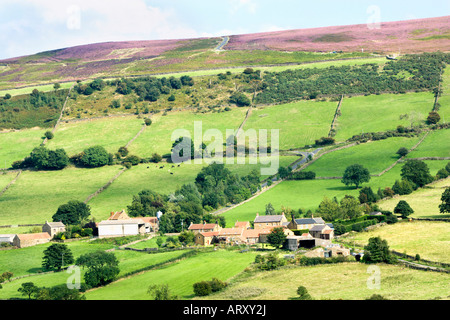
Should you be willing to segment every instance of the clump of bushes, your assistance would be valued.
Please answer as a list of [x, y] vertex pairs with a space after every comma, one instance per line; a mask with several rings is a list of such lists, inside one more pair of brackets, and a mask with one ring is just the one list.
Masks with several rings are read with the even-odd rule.
[[316, 177], [316, 173], [311, 171], [301, 171], [299, 172], [294, 172], [290, 174], [287, 178], [289, 180], [314, 180]]
[[54, 237], [55, 240], [62, 240], [78, 238], [85, 237], [91, 237], [93, 234], [93, 229], [91, 228], [85, 228], [75, 225], [77, 226], [68, 226], [66, 231], [64, 232], [57, 233]]
[[212, 293], [218, 292], [224, 289], [228, 284], [216, 278], [214, 278], [210, 281], [204, 281], [198, 282], [193, 284], [194, 294], [197, 296], [206, 296], [211, 294]]
[[330, 137], [323, 137], [318, 140], [315, 140], [315, 146], [324, 146], [331, 145], [335, 144], [335, 139]]
[[286, 261], [282, 259], [279, 258], [276, 253], [272, 253], [266, 256], [261, 255], [257, 255], [255, 258], [255, 262], [254, 262], [257, 268], [261, 270], [274, 270], [285, 265]]

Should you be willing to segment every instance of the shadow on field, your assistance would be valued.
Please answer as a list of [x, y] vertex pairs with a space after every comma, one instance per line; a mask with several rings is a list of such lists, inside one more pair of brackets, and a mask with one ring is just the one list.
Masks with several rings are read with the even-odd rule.
[[341, 191], [345, 191], [358, 190], [354, 187], [343, 186], [339, 187], [330, 187], [326, 188], [326, 190]]

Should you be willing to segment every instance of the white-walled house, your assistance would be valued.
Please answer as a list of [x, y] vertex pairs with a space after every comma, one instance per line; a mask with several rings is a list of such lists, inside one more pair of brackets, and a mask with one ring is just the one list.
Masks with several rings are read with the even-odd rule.
[[134, 235], [145, 234], [146, 230], [145, 222], [140, 219], [130, 219], [128, 220], [109, 220], [103, 221], [98, 224], [98, 234], [99, 238], [112, 237], [117, 237]]

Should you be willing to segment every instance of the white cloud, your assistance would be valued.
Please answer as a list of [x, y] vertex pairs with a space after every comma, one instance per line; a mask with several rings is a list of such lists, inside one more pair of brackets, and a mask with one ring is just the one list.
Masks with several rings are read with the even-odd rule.
[[271, 32], [282, 31], [294, 29], [296, 28], [290, 27], [282, 27], [275, 25], [263, 25], [261, 28], [260, 32]]
[[68, 3], [63, 1], [45, 0], [27, 0], [31, 6], [36, 6], [37, 10], [40, 14], [44, 23], [50, 25], [56, 24], [64, 27], [66, 31], [72, 29], [67, 27], [73, 25], [77, 26], [76, 22], [79, 18], [79, 28], [73, 28], [82, 34], [92, 38], [94, 34], [98, 38], [122, 39], [131, 37], [145, 39], [164, 39], [178, 37], [191, 37], [197, 34], [193, 29], [181, 24], [174, 10], [169, 9], [165, 10], [159, 8], [146, 5], [145, 0], [131, 0], [123, 1], [101, 0], [74, 0]]
[[242, 9], [246, 9], [248, 13], [254, 14], [256, 13], [258, 5], [255, 1], [256, 0], [229, 0], [230, 4], [230, 12], [231, 14], [235, 14]]

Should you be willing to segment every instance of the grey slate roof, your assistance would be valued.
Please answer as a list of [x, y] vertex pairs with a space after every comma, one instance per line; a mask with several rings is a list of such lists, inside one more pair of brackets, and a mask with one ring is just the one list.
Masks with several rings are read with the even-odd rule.
[[295, 219], [295, 222], [298, 224], [325, 224], [325, 222], [322, 218], [318, 217], [320, 218], [311, 218]]
[[263, 223], [280, 222], [283, 218], [283, 216], [281, 215], [267, 215], [265, 216], [257, 216], [254, 221], [256, 223]]
[[312, 229], [311, 227], [310, 231], [321, 231], [327, 226], [324, 224], [320, 225], [315, 225]]
[[61, 222], [46, 222], [50, 227], [55, 228], [61, 228], [66, 226]]

